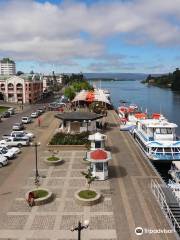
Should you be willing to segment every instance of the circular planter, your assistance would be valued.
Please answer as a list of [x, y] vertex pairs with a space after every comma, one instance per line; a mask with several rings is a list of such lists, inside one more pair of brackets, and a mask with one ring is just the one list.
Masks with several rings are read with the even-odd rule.
[[49, 165], [58, 165], [63, 163], [65, 161], [63, 159], [59, 158], [59, 160], [53, 161], [49, 161], [47, 158], [44, 160], [46, 164], [47, 163]]
[[41, 190], [47, 192], [47, 195], [42, 197], [35, 198], [34, 201], [35, 206], [37, 206], [45, 204], [51, 202], [53, 199], [53, 193], [48, 190], [49, 189], [41, 188], [34, 188], [36, 189], [32, 189], [25, 194], [25, 198], [28, 202], [29, 193], [32, 192], [34, 192], [36, 195], [36, 192], [40, 190], [41, 192]]
[[87, 191], [87, 189], [81, 189], [77, 191], [76, 191], [74, 195], [75, 199], [77, 203], [83, 206], [91, 206], [97, 204], [99, 201], [100, 203], [101, 197], [102, 197], [100, 193], [93, 189], [91, 189], [89, 190], [96, 193], [96, 196], [91, 198], [83, 198], [78, 195], [83, 191]]

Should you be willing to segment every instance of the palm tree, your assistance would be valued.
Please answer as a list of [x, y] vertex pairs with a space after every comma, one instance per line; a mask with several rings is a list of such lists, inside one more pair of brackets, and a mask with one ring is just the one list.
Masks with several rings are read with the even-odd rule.
[[87, 172], [81, 172], [82, 175], [85, 176], [87, 182], [88, 188], [89, 191], [90, 187], [90, 186], [92, 182], [96, 179], [97, 179], [97, 177], [92, 175], [92, 173], [90, 169], [90, 167]]

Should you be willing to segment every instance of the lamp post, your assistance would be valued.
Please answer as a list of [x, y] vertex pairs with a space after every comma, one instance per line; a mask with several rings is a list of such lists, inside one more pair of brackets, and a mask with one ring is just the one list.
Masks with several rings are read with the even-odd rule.
[[78, 231], [78, 240], [81, 240], [81, 232], [83, 229], [87, 229], [89, 225], [89, 220], [85, 220], [84, 222], [84, 226], [79, 220], [78, 225], [78, 226], [71, 229], [71, 231]]
[[35, 147], [35, 184], [38, 185], [39, 183], [39, 175], [37, 161], [37, 147], [41, 145], [40, 144], [39, 142], [36, 142], [33, 144], [30, 145]]

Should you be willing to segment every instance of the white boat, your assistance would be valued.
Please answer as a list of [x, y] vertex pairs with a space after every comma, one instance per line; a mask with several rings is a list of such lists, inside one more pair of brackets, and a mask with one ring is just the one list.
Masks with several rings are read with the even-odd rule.
[[180, 160], [180, 141], [178, 141], [176, 135], [175, 130], [177, 127], [177, 125], [173, 123], [168, 122], [163, 116], [159, 114], [159, 120], [158, 118], [158, 114], [156, 114], [155, 117], [156, 118], [141, 120], [137, 122], [137, 126], [138, 127], [133, 130], [133, 135], [134, 137], [137, 141], [142, 149], [148, 157], [150, 159], [154, 161], [169, 161]]
[[145, 119], [147, 117], [146, 113], [143, 113], [139, 111], [138, 106], [137, 106], [133, 104], [132, 105], [126, 106], [120, 106], [118, 109], [119, 116], [120, 120], [120, 130], [123, 131], [132, 131], [136, 126], [137, 121], [141, 119]]

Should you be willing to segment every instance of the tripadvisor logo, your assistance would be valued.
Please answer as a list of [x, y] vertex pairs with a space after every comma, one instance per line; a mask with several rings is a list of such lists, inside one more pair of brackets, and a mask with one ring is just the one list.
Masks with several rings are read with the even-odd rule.
[[141, 227], [136, 227], [135, 230], [135, 234], [138, 235], [142, 235], [143, 233], [143, 228]]

